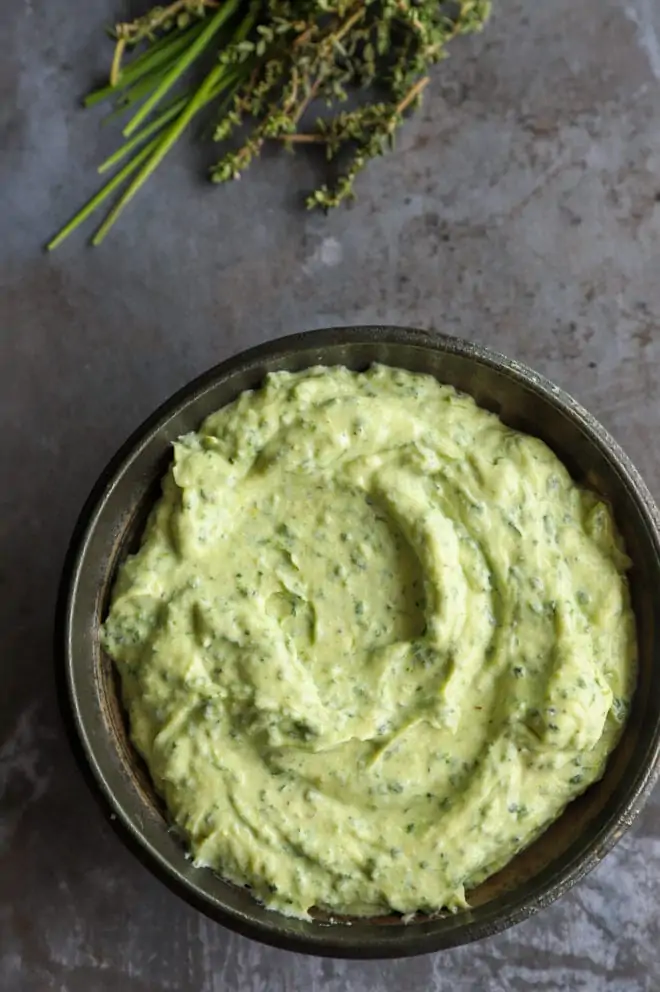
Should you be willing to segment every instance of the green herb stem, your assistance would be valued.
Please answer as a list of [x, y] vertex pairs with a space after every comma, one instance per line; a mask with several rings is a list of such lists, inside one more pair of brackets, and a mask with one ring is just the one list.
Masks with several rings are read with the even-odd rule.
[[108, 182], [87, 203], [71, 220], [45, 247], [50, 251], [57, 247], [105, 201], [139, 166], [157, 146], [159, 138], [155, 138], [147, 145]]
[[180, 44], [184, 38], [189, 42], [195, 38], [204, 29], [205, 21], [203, 17], [198, 22], [181, 29], [175, 28], [160, 38], [151, 42], [146, 50], [134, 57], [126, 69], [122, 69], [122, 73], [131, 71], [151, 61], [152, 57], [166, 49], [170, 49], [170, 55], [172, 47], [186, 47]]
[[117, 95], [120, 91], [132, 86], [159, 68], [162, 72], [164, 67], [170, 62], [174, 62], [177, 56], [193, 41], [200, 35], [204, 26], [203, 22], [186, 30], [182, 33], [177, 31], [177, 38], [166, 37], [167, 45], [162, 47], [156, 48], [159, 43], [129, 64], [120, 74], [116, 85], [109, 84], [92, 92], [83, 101], [85, 106], [89, 107]]
[[142, 143], [146, 138], [160, 130], [175, 117], [185, 106], [189, 99], [188, 95], [183, 95], [164, 110], [153, 121], [127, 141], [103, 162], [98, 168], [98, 172], [102, 174], [111, 168]]
[[162, 74], [156, 70], [137, 82], [125, 91], [118, 100], [114, 109], [104, 116], [103, 123], [106, 124], [127, 112], [129, 108], [152, 92]]
[[[46, 246], [48, 250], [52, 250], [60, 244], [100, 206], [138, 167], [158, 146], [159, 138], [155, 138], [135, 155], [133, 159], [96, 194]], [[189, 100], [189, 96], [185, 95], [178, 99], [159, 115], [157, 119], [149, 124], [102, 163], [98, 170], [100, 174], [105, 172], [136, 148], [152, 134], [161, 129], [181, 111]], [[220, 76], [219, 81], [204, 98], [195, 112], [212, 101], [229, 87], [228, 101], [241, 83], [242, 75], [235, 71], [230, 77]], [[100, 231], [96, 235], [94, 243], [98, 243]]]
[[[159, 130], [182, 110], [190, 98], [190, 94], [186, 92], [167, 107], [151, 122], [121, 146], [99, 166], [97, 171], [102, 174], [122, 159], [135, 148], [139, 146], [145, 139]], [[205, 101], [205, 105], [213, 101], [223, 92], [228, 91], [224, 105], [231, 99], [240, 83], [243, 75], [239, 72], [235, 72], [231, 76], [223, 77], [220, 82], [209, 94]], [[219, 111], [222, 113], [222, 106]]]
[[[171, 126], [164, 137], [153, 139], [156, 144], [153, 152], [98, 230], [92, 239], [92, 244], [96, 245], [100, 244], [121, 213], [162, 160], [188, 124], [196, 114], [206, 103], [212, 90], [226, 70], [225, 66], [217, 65], [210, 72], [178, 118]], [[147, 147], [151, 150], [151, 143]]]
[[192, 44], [165, 75], [151, 95], [139, 109], [123, 130], [124, 136], [129, 137], [152, 111], [185, 71], [186, 71], [209, 44], [213, 37], [233, 14], [239, 5], [240, 0], [228, 0], [208, 21], [204, 29]]

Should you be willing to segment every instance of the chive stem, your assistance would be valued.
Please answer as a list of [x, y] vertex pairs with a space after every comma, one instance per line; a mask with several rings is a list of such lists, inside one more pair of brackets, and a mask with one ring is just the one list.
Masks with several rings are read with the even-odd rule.
[[[187, 92], [167, 106], [150, 124], [149, 124], [127, 141], [101, 164], [98, 168], [99, 173], [105, 172], [123, 158], [149, 136], [155, 133], [176, 116], [185, 106], [190, 97]], [[220, 115], [225, 112], [233, 97], [243, 76], [240, 71], [236, 71], [225, 79], [222, 79], [205, 100], [205, 105], [212, 101], [222, 93], [226, 92], [226, 97], [220, 107]]]
[[[92, 239], [93, 246], [100, 244], [123, 210], [157, 167], [193, 117], [208, 101], [210, 94], [226, 70], [224, 65], [216, 65], [209, 73], [183, 111], [170, 127], [164, 136], [155, 138], [148, 146], [150, 157], [122, 195], [120, 199], [110, 212]], [[144, 155], [141, 151], [136, 157]], [[129, 165], [135, 163], [134, 158]], [[152, 145], [155, 145], [152, 153]]]
[[182, 33], [178, 33], [176, 38], [167, 37], [161, 40], [168, 42], [161, 48], [155, 45], [136, 59], [130, 62], [126, 68], [122, 69], [114, 85], [109, 84], [90, 93], [83, 101], [86, 107], [90, 107], [115, 95], [122, 90], [127, 88], [155, 70], [164, 66], [170, 61], [192, 41], [201, 34], [204, 24], [196, 25]]
[[138, 126], [147, 117], [180, 77], [209, 44], [213, 37], [234, 12], [238, 6], [239, 0], [228, 0], [209, 20], [204, 29], [185, 52], [165, 74], [156, 88], [139, 109], [123, 130], [123, 134], [127, 137], [131, 136]]
[[151, 142], [138, 152], [136, 156], [128, 163], [96, 194], [74, 216], [46, 246], [47, 250], [51, 251], [61, 244], [78, 226], [84, 222], [107, 197], [111, 195], [114, 191], [148, 156], [157, 146], [159, 138], [154, 138]]
[[127, 141], [103, 162], [97, 169], [101, 175], [121, 160], [148, 137], [158, 131], [178, 114], [185, 106], [189, 98], [186, 94], [173, 103], [144, 128]]
[[117, 101], [114, 109], [104, 116], [103, 123], [106, 124], [127, 111], [131, 106], [151, 92], [157, 83], [160, 76], [155, 70], [153, 73], [146, 75], [124, 91]]

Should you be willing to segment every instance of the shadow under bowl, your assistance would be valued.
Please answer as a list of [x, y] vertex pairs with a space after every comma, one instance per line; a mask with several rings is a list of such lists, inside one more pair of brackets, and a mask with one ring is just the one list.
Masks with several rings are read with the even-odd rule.
[[[61, 585], [56, 624], [56, 661], [62, 708], [79, 763], [115, 827], [144, 864], [176, 892], [208, 916], [241, 933], [273, 945], [311, 954], [360, 958], [398, 957], [449, 948], [494, 934], [544, 908], [594, 867], [626, 830], [642, 806], [658, 774], [660, 745], [660, 642], [655, 621], [660, 615], [660, 516], [651, 495], [629, 460], [600, 424], [564, 392], [525, 366], [468, 342], [398, 327], [333, 328], [284, 338], [253, 349], [215, 367], [179, 391], [135, 432], [104, 471], [83, 509], [70, 546]], [[171, 457], [171, 443], [182, 434], [197, 429], [206, 416], [235, 399], [242, 390], [257, 387], [268, 372], [338, 364], [360, 371], [375, 362], [426, 373], [469, 394], [512, 427], [542, 438], [555, 452], [578, 482], [596, 490], [610, 502], [634, 564], [629, 577], [639, 645], [639, 675], [630, 720], [601, 780], [586, 791], [539, 838], [498, 873], [469, 893], [470, 909], [405, 923], [398, 916], [331, 920], [321, 915], [311, 921], [291, 919], [260, 905], [247, 890], [227, 882], [208, 869], [194, 867], [169, 823], [144, 765], [130, 742], [114, 667], [99, 645], [99, 626], [104, 617], [118, 563], [135, 548]]]

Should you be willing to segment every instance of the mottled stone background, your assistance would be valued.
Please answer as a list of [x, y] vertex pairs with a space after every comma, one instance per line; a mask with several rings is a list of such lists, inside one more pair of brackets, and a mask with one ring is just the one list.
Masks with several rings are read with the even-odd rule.
[[593, 875], [539, 917], [482, 944], [409, 962], [379, 964], [320, 961], [277, 952], [231, 935], [179, 902], [125, 851], [92, 802], [63, 740], [54, 697], [50, 631], [58, 573], [77, 512], [98, 472], [123, 439], [154, 407], [195, 374], [240, 348], [283, 333], [330, 324], [381, 321], [443, 329], [490, 344], [537, 367], [574, 393], [614, 432], [660, 495], [660, 459], [655, 443], [660, 427], [660, 3], [656, 0], [495, 0], [495, 17], [484, 35], [460, 41], [433, 79], [422, 114], [407, 126], [395, 153], [375, 163], [360, 182], [358, 203], [327, 218], [302, 212], [298, 193], [320, 177], [317, 159], [270, 155], [232, 188], [216, 189], [200, 179], [212, 150], [186, 141], [151, 181], [101, 250], [89, 250], [78, 236], [50, 257], [40, 245], [96, 187], [95, 166], [114, 146], [116, 132], [100, 126], [100, 112], [81, 112], [78, 98], [107, 65], [109, 50], [101, 26], [123, 14], [120, 0], [14, 0], [3, 5], [0, 62], [1, 541], [0, 566], [0, 988], [5, 992], [381, 992], [657, 991], [660, 987], [660, 802], [656, 794], [635, 827]]

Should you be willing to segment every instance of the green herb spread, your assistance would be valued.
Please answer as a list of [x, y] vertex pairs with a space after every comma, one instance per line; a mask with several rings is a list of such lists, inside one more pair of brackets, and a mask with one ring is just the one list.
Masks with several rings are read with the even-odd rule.
[[362, 374], [338, 368], [269, 375], [262, 390], [246, 393], [174, 445], [174, 460], [139, 550], [120, 569], [102, 642], [120, 670], [132, 736], [196, 862], [251, 888], [266, 905], [303, 918], [312, 906], [351, 913], [453, 909], [466, 906], [465, 892], [505, 864], [601, 774], [627, 715], [635, 678], [636, 637], [624, 572], [628, 563], [609, 510], [595, 494], [578, 487], [546, 444], [511, 430], [468, 397], [423, 375], [377, 366]]

